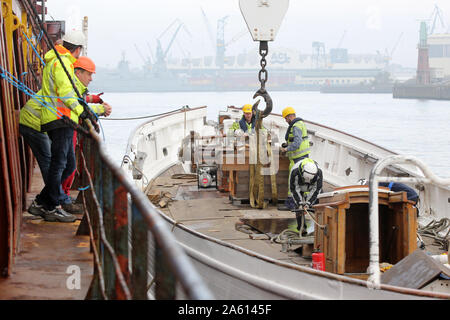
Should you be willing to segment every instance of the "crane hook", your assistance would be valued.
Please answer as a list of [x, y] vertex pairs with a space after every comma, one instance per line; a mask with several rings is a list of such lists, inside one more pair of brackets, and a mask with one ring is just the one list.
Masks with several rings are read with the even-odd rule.
[[[261, 118], [263, 118], [267, 116], [272, 112], [273, 104], [272, 100], [269, 94], [266, 90], [265, 88], [261, 88], [254, 94], [253, 99], [254, 99], [259, 96], [263, 97], [266, 104], [266, 107], [262, 112]], [[252, 106], [252, 110], [256, 110], [257, 118], [259, 115], [257, 114], [261, 112], [261, 111], [257, 108], [260, 102], [260, 100], [259, 100]]]

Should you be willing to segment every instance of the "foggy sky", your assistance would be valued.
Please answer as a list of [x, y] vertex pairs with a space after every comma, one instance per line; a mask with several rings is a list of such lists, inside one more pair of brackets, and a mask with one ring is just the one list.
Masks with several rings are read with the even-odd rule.
[[[115, 67], [124, 51], [132, 67], [138, 67], [144, 64], [136, 49], [135, 43], [144, 56], [150, 55], [150, 48], [154, 52], [156, 48], [156, 40], [173, 21], [178, 18], [185, 24], [186, 29], [181, 30], [168, 55], [180, 57], [186, 56], [197, 57], [215, 54], [201, 10], [205, 12], [215, 40], [216, 35], [217, 20], [227, 15], [229, 16], [225, 31], [226, 42], [247, 28], [240, 11], [238, 0], [119, 0], [47, 0], [48, 14], [46, 19], [66, 20], [66, 29], [81, 29], [81, 21], [84, 16], [89, 16], [89, 26], [88, 56], [92, 58], [98, 66]], [[445, 23], [443, 28], [439, 22], [436, 28], [437, 33], [450, 32], [450, 0], [423, 0], [290, 0], [289, 8], [275, 41], [269, 43], [269, 48], [294, 48], [305, 54], [312, 54], [312, 41], [324, 42], [327, 52], [338, 45], [342, 38], [341, 48], [347, 48], [350, 54], [364, 53], [391, 52], [397, 44], [392, 56], [392, 62], [415, 68], [417, 64], [417, 48], [420, 20], [430, 19], [436, 3], [443, 11]], [[248, 33], [228, 46], [226, 54], [231, 55], [256, 50], [257, 46]], [[161, 39], [162, 46], [166, 48], [175, 29], [171, 28]]]

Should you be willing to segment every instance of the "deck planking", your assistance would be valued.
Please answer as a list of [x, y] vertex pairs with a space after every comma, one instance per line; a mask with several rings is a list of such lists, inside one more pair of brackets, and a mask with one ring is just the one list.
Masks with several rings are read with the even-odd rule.
[[182, 167], [178, 165], [173, 167], [152, 181], [152, 186], [148, 189], [148, 193], [171, 192], [172, 200], [166, 208], [160, 208], [160, 210], [175, 221], [203, 234], [255, 252], [274, 259], [301, 265], [310, 265], [312, 260], [303, 258], [292, 250], [299, 246], [294, 246], [287, 252], [282, 252], [282, 245], [269, 240], [269, 236], [264, 236], [260, 239], [251, 239], [248, 234], [236, 229], [236, 223], [248, 213], [255, 215], [258, 211], [264, 216], [269, 215], [286, 217], [287, 213], [283, 211], [278, 211], [276, 207], [270, 206], [264, 210], [254, 209], [249, 205], [234, 205], [227, 193], [218, 191], [214, 188], [208, 189], [198, 189], [197, 182], [187, 179], [172, 179], [171, 176], [176, 173], [181, 173]]

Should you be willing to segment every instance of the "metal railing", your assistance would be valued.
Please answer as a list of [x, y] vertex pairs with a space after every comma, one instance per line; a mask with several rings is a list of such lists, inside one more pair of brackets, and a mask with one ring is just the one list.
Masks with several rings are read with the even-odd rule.
[[[213, 297], [184, 251], [179, 245], [157, 210], [150, 202], [144, 193], [137, 188], [125, 174], [123, 170], [111, 160], [101, 139], [90, 124], [90, 137], [82, 137], [79, 166], [81, 184], [87, 187], [81, 190], [86, 213], [79, 227], [78, 234], [89, 234], [91, 239], [91, 247], [94, 257], [94, 276], [86, 299], [147, 299], [149, 290], [154, 285], [154, 299], [177, 299], [177, 282], [189, 299], [213, 299]], [[149, 243], [152, 239], [154, 247], [153, 256], [153, 277], [149, 272]]]
[[[444, 187], [450, 186], [450, 179], [445, 179], [437, 177], [424, 163], [415, 157], [402, 155], [393, 155], [385, 158], [377, 162], [371, 172], [369, 180], [369, 224], [370, 236], [369, 234], [370, 248], [369, 274], [368, 285], [373, 288], [379, 289], [380, 285], [379, 251], [379, 212], [378, 189], [378, 182], [393, 182], [416, 183], [432, 183]], [[380, 176], [383, 169], [392, 164], [411, 164], [417, 166], [422, 170], [424, 177], [392, 177]]]

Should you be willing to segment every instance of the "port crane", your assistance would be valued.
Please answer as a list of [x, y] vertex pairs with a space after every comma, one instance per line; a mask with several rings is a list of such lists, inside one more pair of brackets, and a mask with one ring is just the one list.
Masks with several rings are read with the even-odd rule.
[[[153, 68], [154, 72], [157, 77], [161, 77], [167, 70], [166, 57], [168, 53], [174, 42], [177, 35], [182, 28], [190, 35], [190, 33], [185, 26], [179, 19], [175, 19], [161, 34], [157, 39], [156, 58]], [[174, 26], [177, 26], [166, 48], [163, 49], [161, 42], [162, 37]]]
[[445, 23], [445, 21], [443, 17], [443, 12], [436, 4], [429, 20], [430, 21], [432, 22], [432, 25], [427, 27], [429, 31], [428, 35], [434, 34], [435, 31], [438, 23], [440, 22], [441, 27], [442, 27], [444, 31], [446, 26]]
[[134, 44], [134, 45], [139, 56], [140, 56], [144, 63], [144, 69], [151, 69], [152, 63], [152, 61], [150, 57], [145, 58], [144, 56], [139, 49], [137, 45], [138, 44]]
[[242, 38], [248, 32], [247, 28], [242, 30], [236, 34], [227, 42], [225, 42], [225, 27], [227, 23], [229, 16], [225, 16], [217, 20], [216, 39], [214, 37], [211, 25], [203, 9], [201, 8], [203, 20], [205, 24], [211, 46], [214, 51], [215, 49], [216, 59], [216, 65], [222, 70], [226, 62], [225, 54], [227, 47]]
[[403, 36], [403, 32], [402, 31], [394, 44], [392, 48], [389, 53], [387, 47], [385, 50], [385, 58], [384, 56], [385, 64], [385, 69], [387, 69], [392, 59], [393, 55], [399, 44]]

